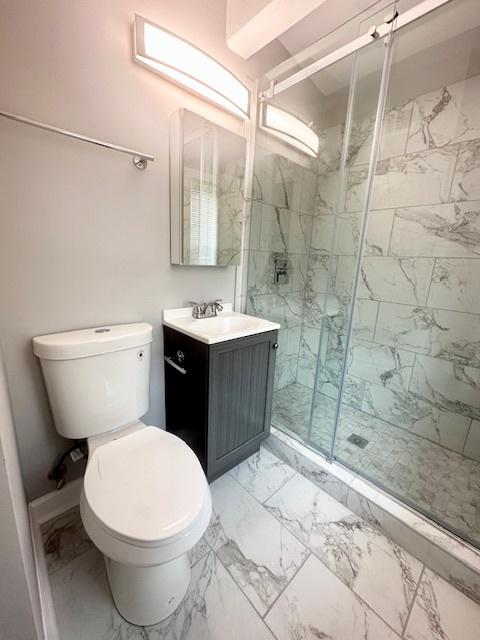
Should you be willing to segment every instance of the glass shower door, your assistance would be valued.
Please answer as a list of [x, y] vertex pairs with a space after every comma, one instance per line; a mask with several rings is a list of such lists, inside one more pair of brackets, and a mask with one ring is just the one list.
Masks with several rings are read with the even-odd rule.
[[[355, 202], [347, 202], [348, 168], [356, 158], [369, 158], [371, 143], [369, 124], [374, 120], [385, 48], [383, 42], [375, 42], [366, 50], [343, 59], [270, 99], [267, 103], [308, 124], [318, 137], [318, 152], [309, 155], [263, 128], [261, 117], [256, 140], [249, 248], [247, 312], [279, 322], [281, 326], [277, 356], [272, 424], [311, 444], [326, 453], [330, 451], [335, 421], [335, 406], [338, 395], [339, 358], [343, 347], [343, 334], [350, 293], [346, 285], [340, 290], [333, 287], [340, 255], [346, 256], [343, 279], [357, 251], [362, 206], [360, 194]], [[349, 88], [355, 67], [362, 78], [353, 97]], [[315, 380], [320, 376], [322, 381], [320, 392], [314, 393]], [[317, 420], [311, 421], [314, 395]]]
[[[387, 42], [381, 39], [352, 55], [352, 71], [348, 85], [348, 107], [343, 140], [339, 175], [336, 181], [335, 203], [332, 207], [318, 206], [313, 224], [311, 264], [320, 256], [327, 261], [328, 273], [320, 298], [320, 304], [315, 310], [315, 317], [319, 327], [315, 340], [318, 346], [315, 352], [316, 370], [313, 399], [311, 407], [308, 440], [314, 447], [324, 452], [328, 457], [332, 456], [334, 426], [337, 422], [340, 396], [348, 397], [353, 404], [357, 401], [358, 390], [355, 381], [343, 377], [356, 281], [356, 273], [360, 256], [367, 192], [365, 185], [372, 153], [376, 120], [382, 80], [388, 71]], [[355, 334], [359, 339], [370, 334], [376, 311], [368, 299], [355, 306]], [[383, 226], [367, 237], [367, 253], [375, 255], [385, 250], [388, 243], [388, 230]], [[328, 172], [319, 174], [317, 185], [318, 202], [322, 203], [329, 198], [330, 178]], [[307, 289], [305, 302], [309, 302]]]
[[[476, 545], [480, 543], [480, 91], [480, 5], [477, 0], [457, 0], [429, 14], [395, 33], [380, 155], [376, 168], [368, 218], [367, 239], [360, 267], [334, 457]], [[347, 201], [363, 198], [366, 181], [365, 164], [360, 162], [349, 169]], [[337, 267], [336, 287], [341, 286], [346, 265]]]

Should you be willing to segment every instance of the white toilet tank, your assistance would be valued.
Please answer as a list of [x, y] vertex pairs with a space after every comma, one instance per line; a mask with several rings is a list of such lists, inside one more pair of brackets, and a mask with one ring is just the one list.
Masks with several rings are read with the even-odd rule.
[[137, 420], [147, 412], [149, 405], [149, 392], [152, 328], [147, 322], [94, 328], [42, 336], [33, 338], [33, 352], [39, 357], [56, 428], [61, 435], [69, 439], [85, 438], [111, 431]]

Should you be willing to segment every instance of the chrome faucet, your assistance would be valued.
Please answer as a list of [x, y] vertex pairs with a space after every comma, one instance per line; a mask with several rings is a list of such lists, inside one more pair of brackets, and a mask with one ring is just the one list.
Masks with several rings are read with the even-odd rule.
[[203, 319], [217, 316], [219, 311], [220, 313], [223, 309], [223, 306], [220, 304], [221, 300], [217, 300], [210, 302], [204, 302], [200, 303], [191, 301], [189, 302], [193, 307], [192, 314], [193, 318], [198, 319]]

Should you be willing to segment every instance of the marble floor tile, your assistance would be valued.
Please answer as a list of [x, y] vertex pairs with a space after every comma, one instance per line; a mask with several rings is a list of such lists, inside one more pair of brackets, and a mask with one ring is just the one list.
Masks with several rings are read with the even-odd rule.
[[315, 557], [311, 556], [274, 605], [265, 619], [278, 640], [398, 640], [399, 636], [391, 629], [359, 598], [351, 591]]
[[52, 593], [60, 636], [62, 640], [145, 640], [142, 627], [131, 625], [120, 616], [114, 607], [107, 581], [103, 557], [95, 547], [74, 559], [53, 574], [50, 579]]
[[89, 538], [82, 524], [80, 513], [78, 507], [74, 507], [56, 518], [42, 525], [41, 530], [47, 565], [49, 574], [53, 573], [89, 549], [93, 547], [93, 544]]
[[258, 452], [253, 455], [230, 471], [231, 475], [251, 494], [262, 503], [266, 500], [273, 494], [291, 477], [295, 474], [294, 470], [274, 455], [267, 449], [261, 447]]
[[261, 615], [265, 613], [303, 563], [310, 552], [284, 527], [270, 514], [235, 480], [228, 473], [211, 484], [214, 518], [207, 536], [208, 542], [226, 568]]
[[421, 572], [422, 565], [379, 531], [302, 476], [296, 475], [265, 503], [266, 508], [297, 536], [325, 565], [370, 606], [397, 632], [402, 632]]
[[[321, 470], [315, 473], [306, 463], [298, 470], [312, 478], [313, 483], [298, 473], [279, 474], [275, 456], [262, 453], [252, 458], [239, 475], [251, 490], [264, 474], [268, 484], [280, 478], [282, 484], [263, 506], [228, 473], [212, 485], [215, 513], [207, 533], [189, 555], [193, 564], [191, 581], [185, 598], [177, 610], [163, 622], [144, 628], [131, 625], [118, 614], [111, 599], [102, 554], [93, 546], [81, 552], [84, 533], [77, 513], [73, 510], [43, 527], [45, 532], [54, 531], [59, 522], [76, 524], [69, 528], [68, 544], [60, 544], [59, 567], [49, 576], [61, 640], [286, 640], [397, 640], [405, 622], [405, 609], [412, 599], [412, 587], [419, 577], [419, 563], [357, 515], [319, 489], [325, 482]], [[478, 640], [480, 607], [430, 571], [426, 570], [412, 607], [405, 637], [409, 640]], [[387, 459], [394, 458], [394, 432], [381, 431], [381, 420], [373, 424], [351, 412], [344, 415], [359, 431], [362, 424], [374, 445], [374, 453], [362, 454], [371, 463], [382, 449]], [[448, 457], [438, 460], [439, 473], [425, 451], [421, 450], [427, 486], [431, 479], [443, 489], [451, 484]], [[473, 477], [477, 494], [480, 487], [480, 471], [469, 478], [465, 469], [459, 467], [456, 476], [463, 500], [458, 506], [464, 517]], [[376, 443], [370, 435], [379, 430], [380, 442]], [[345, 441], [345, 433], [339, 430], [339, 442]], [[455, 511], [453, 503], [446, 502], [449, 512]]]
[[428, 569], [425, 569], [405, 633], [405, 640], [477, 640], [480, 636], [480, 606], [458, 591], [444, 580]]
[[274, 640], [273, 636], [216, 556], [211, 552], [193, 567], [191, 582], [185, 599], [176, 611], [166, 620], [159, 624], [145, 628], [147, 640], [226, 640]]

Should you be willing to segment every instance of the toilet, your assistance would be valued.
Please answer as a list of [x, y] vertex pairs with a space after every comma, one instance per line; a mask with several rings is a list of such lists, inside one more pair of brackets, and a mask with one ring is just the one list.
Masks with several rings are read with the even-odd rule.
[[104, 556], [111, 593], [119, 613], [132, 624], [144, 626], [154, 624], [169, 616], [182, 601], [190, 582], [190, 564], [188, 554], [204, 533], [210, 520], [212, 509], [210, 490], [203, 470], [195, 454], [181, 439], [157, 427], [146, 425], [139, 420], [149, 409], [149, 397], [152, 327], [146, 323], [134, 323], [45, 335], [33, 339], [33, 352], [39, 358], [56, 428], [62, 436], [72, 439], [87, 438], [89, 456], [80, 499], [81, 518], [88, 535]]

